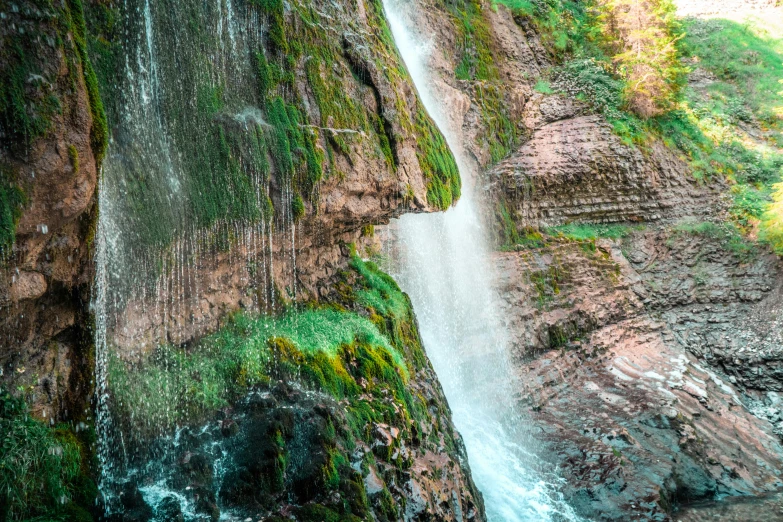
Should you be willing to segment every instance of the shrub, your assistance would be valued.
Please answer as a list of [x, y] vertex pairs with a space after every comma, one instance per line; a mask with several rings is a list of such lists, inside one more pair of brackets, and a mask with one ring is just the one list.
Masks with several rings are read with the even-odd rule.
[[[86, 515], [90, 521], [90, 516], [72, 502], [77, 499], [88, 480], [82, 473], [82, 451], [80, 443], [66, 427], [51, 428], [42, 422], [31, 417], [23, 400], [11, 396], [7, 391], [0, 389], [0, 519], [11, 521], [39, 517], [44, 520], [69, 520]], [[79, 500], [90, 502], [93, 498]]]
[[682, 81], [684, 70], [680, 63], [676, 42], [683, 37], [675, 21], [675, 7], [670, 0], [599, 0], [598, 4], [603, 31], [613, 62], [620, 76], [625, 80], [624, 97], [630, 109], [643, 118], [647, 118], [665, 113], [674, 106]]

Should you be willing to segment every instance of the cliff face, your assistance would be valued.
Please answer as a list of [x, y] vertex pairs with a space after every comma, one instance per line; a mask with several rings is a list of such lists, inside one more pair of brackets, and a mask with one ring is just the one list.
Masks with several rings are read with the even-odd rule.
[[[502, 312], [513, 336], [515, 365], [522, 384], [517, 399], [526, 407], [545, 452], [561, 466], [566, 495], [577, 511], [594, 520], [697, 520], [720, 513], [742, 518], [743, 504], [686, 509], [679, 515], [676, 507], [720, 495], [762, 495], [780, 488], [781, 445], [779, 420], [780, 288], [783, 273], [779, 257], [739, 235], [730, 217], [738, 214], [731, 195], [742, 187], [728, 188], [742, 178], [698, 180], [687, 154], [666, 140], [678, 138], [663, 134], [640, 145], [624, 142], [606, 119], [582, 99], [569, 96], [569, 86], [562, 82], [557, 93], [533, 92], [522, 108], [521, 144], [507, 158], [487, 170], [485, 183], [503, 252], [497, 253], [498, 291], [506, 303]], [[692, 74], [688, 95], [703, 103], [717, 78], [699, 68]], [[767, 147], [763, 132], [752, 124], [731, 127], [748, 142]], [[773, 517], [777, 500], [773, 495], [749, 520]], [[705, 14], [712, 7], [682, 1], [684, 14]], [[549, 76], [556, 88], [563, 77]]]
[[[106, 274], [108, 329], [114, 344], [131, 355], [151, 350], [159, 341], [188, 342], [216, 329], [222, 316], [239, 308], [271, 311], [286, 300], [318, 300], [347, 258], [347, 244], [360, 240], [363, 228], [408, 211], [429, 211], [447, 206], [459, 196], [459, 178], [447, 148], [419, 103], [387, 33], [379, 3], [284, 5], [243, 3], [199, 8], [162, 5], [88, 3], [83, 16], [81, 2], [63, 8], [24, 2], [9, 12], [3, 35], [9, 51], [4, 57], [4, 70], [26, 76], [7, 88], [9, 104], [18, 100], [33, 117], [43, 120], [47, 96], [60, 101], [38, 133], [22, 136], [10, 108], [4, 114], [3, 175], [24, 193], [23, 203], [15, 206], [16, 241], [4, 247], [2, 295], [3, 378], [11, 385], [26, 384], [42, 415], [66, 415], [70, 368], [89, 364], [89, 333], [85, 336], [95, 234], [106, 248], [99, 263]], [[106, 142], [97, 145], [90, 98], [99, 87], [106, 103], [112, 142], [103, 164], [102, 201], [103, 229], [96, 224], [96, 156], [103, 158]], [[180, 22], [190, 17], [201, 21], [189, 26]]]
[[[89, 405], [96, 362], [107, 361], [114, 423], [106, 432], [119, 437], [104, 456], [106, 507], [122, 520], [148, 520], [154, 516], [217, 517], [221, 510], [275, 518], [295, 514], [300, 520], [403, 519], [483, 520], [483, 508], [444, 397], [421, 346], [407, 299], [389, 285], [372, 304], [358, 304], [351, 291], [370, 292], [348, 267], [353, 246], [372, 242], [373, 227], [405, 212], [429, 212], [448, 208], [460, 195], [460, 179], [450, 151], [421, 104], [392, 43], [380, 2], [325, 2], [227, 1], [209, 5], [172, 2], [74, 2], [19, 2], [2, 11], [2, 220], [0, 322], [2, 384], [26, 398], [35, 417], [46, 422], [93, 423]], [[242, 361], [218, 388], [232, 393], [189, 410], [192, 387], [173, 397], [165, 394], [172, 383], [195, 386], [211, 382], [201, 366], [181, 375], [168, 370], [142, 381], [162, 360], [197, 361], [210, 355], [215, 336], [248, 335], [235, 330], [235, 317], [313, 319], [322, 335], [305, 347], [294, 328], [272, 342], [261, 332], [248, 350], [262, 361]], [[170, 418], [152, 414], [135, 424], [151, 402], [166, 397], [165, 411], [179, 411], [177, 439]], [[10, 516], [46, 515], [66, 509], [55, 499]], [[149, 385], [154, 386], [131, 403], [122, 384]], [[172, 494], [161, 498], [146, 488], [151, 480], [162, 481]], [[151, 473], [117, 492], [118, 485], [144, 468]], [[145, 467], [158, 459], [170, 465], [162, 471]], [[78, 500], [66, 484], [67, 510]], [[231, 358], [231, 353], [208, 364], [216, 369]], [[382, 308], [391, 291], [394, 311]], [[83, 506], [94, 511], [94, 494]], [[112, 454], [123, 446], [132, 456]]]
[[[410, 303], [384, 275], [353, 258], [351, 243], [366, 253], [376, 248], [373, 227], [405, 213], [445, 210], [460, 196], [459, 176], [452, 156], [421, 103], [396, 52], [378, 0], [313, 1], [127, 2], [35, 0], [1, 7], [0, 200], [0, 383], [26, 396], [37, 418], [89, 422], [96, 338], [107, 359], [115, 428], [126, 436], [111, 449], [132, 448], [130, 460], [114, 454], [115, 519], [148, 520], [155, 516], [217, 518], [225, 512], [270, 519], [329, 520], [484, 520], [482, 503], [436, 376], [424, 355]], [[616, 121], [551, 72], [563, 69], [563, 55], [551, 28], [534, 17], [476, 0], [401, 2], [414, 27], [433, 39], [428, 58], [435, 88], [467, 154], [501, 250], [494, 258], [520, 386], [516, 398], [528, 413], [545, 457], [560, 465], [567, 500], [587, 517], [599, 520], [669, 520], [678, 505], [725, 495], [758, 495], [781, 487], [781, 351], [782, 269], [779, 259], [724, 225], [735, 212], [726, 190], [739, 178], [695, 177], [697, 151], [676, 148], [664, 133], [639, 145], [616, 129]], [[702, 97], [715, 76], [697, 69], [690, 85]], [[760, 140], [766, 130], [745, 114], [743, 139]], [[682, 1], [683, 14], [716, 14], [698, 2]]]
[[[478, 184], [487, 191], [486, 209], [503, 252], [496, 254], [497, 288], [505, 303], [502, 313], [513, 337], [513, 352], [521, 386], [518, 397], [547, 456], [561, 467], [566, 496], [580, 513], [592, 519], [697, 520], [720, 513], [741, 518], [747, 511], [742, 503], [711, 507], [702, 505], [678, 512], [678, 507], [724, 495], [759, 495], [759, 519], [776, 516], [777, 497], [761, 498], [780, 487], [781, 444], [779, 387], [781, 266], [779, 258], [754, 242], [755, 229], [746, 240], [735, 230], [736, 196], [745, 175], [705, 177], [676, 132], [659, 132], [636, 144], [631, 140], [590, 99], [590, 92], [576, 89], [541, 22], [502, 8], [454, 12], [448, 2], [425, 2], [408, 14], [433, 43], [429, 56], [436, 92], [450, 106], [449, 116], [480, 173]], [[725, 116], [721, 131], [765, 150], [765, 135], [774, 135], [774, 120], [738, 122]], [[716, 76], [699, 67], [694, 59], [686, 100], [698, 107], [717, 95]], [[681, 16], [726, 15], [711, 3], [678, 2]], [[485, 133], [502, 136], [502, 113], [514, 129], [500, 159]], [[461, 21], [480, 11], [469, 48], [460, 44]], [[773, 3], [731, 3], [733, 16], [765, 12]], [[487, 118], [487, 92], [497, 85], [500, 109]], [[471, 57], [486, 52], [492, 71], [471, 68]]]
[[[86, 307], [89, 296], [90, 231], [95, 217], [96, 159], [105, 149], [105, 122], [100, 99], [94, 99], [95, 78], [84, 50], [83, 15], [80, 2], [67, 2], [57, 6], [24, 2], [3, 8], [2, 47], [0, 62], [3, 72], [0, 165], [4, 187], [1, 202], [4, 217], [0, 254], [0, 366], [2, 383], [13, 387], [22, 386], [36, 397], [36, 413], [46, 417], [81, 417], [91, 377]], [[9, 198], [15, 192], [22, 197]]]
[[776, 324], [755, 319], [780, 308], [778, 293], [780, 261], [771, 255], [748, 262], [740, 261], [730, 250], [701, 235], [662, 229], [636, 232], [620, 241], [599, 240], [594, 244], [560, 240], [525, 253], [499, 254], [497, 260], [502, 275], [500, 292], [506, 297], [506, 313], [515, 338], [519, 374], [524, 385], [518, 399], [528, 406], [532, 420], [541, 430], [540, 437], [562, 467], [574, 506], [597, 519], [615, 520], [631, 514], [643, 520], [665, 518], [676, 503], [722, 495], [760, 494], [780, 487], [781, 442], [775, 428], [764, 416], [754, 416], [754, 406], [760, 390], [775, 390], [776, 357]]

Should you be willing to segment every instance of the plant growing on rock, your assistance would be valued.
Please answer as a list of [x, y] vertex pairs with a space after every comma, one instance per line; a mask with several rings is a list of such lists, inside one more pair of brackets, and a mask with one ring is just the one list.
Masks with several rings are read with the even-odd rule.
[[676, 101], [684, 71], [680, 64], [676, 42], [682, 38], [675, 21], [675, 8], [670, 0], [599, 0], [598, 4], [601, 14], [599, 18], [604, 33], [605, 43], [617, 72], [625, 81], [624, 97], [629, 108], [643, 118], [660, 115], [671, 109]]
[[50, 428], [43, 422], [32, 417], [23, 400], [15, 397], [0, 387], [0, 520], [11, 521], [35, 519], [83, 522], [92, 521], [92, 516], [84, 507], [92, 505], [97, 494], [95, 486], [86, 474], [86, 452], [82, 442], [65, 426]]

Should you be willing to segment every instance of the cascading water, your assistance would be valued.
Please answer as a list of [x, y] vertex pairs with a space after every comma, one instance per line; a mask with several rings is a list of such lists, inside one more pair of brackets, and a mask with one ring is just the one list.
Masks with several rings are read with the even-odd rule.
[[495, 522], [580, 520], [557, 492], [557, 478], [528, 448], [531, 442], [526, 433], [524, 419], [515, 407], [515, 377], [509, 364], [505, 331], [497, 313], [496, 296], [492, 289], [492, 272], [473, 179], [474, 170], [461, 145], [458, 132], [448, 120], [427, 68], [428, 42], [413, 31], [406, 16], [415, 12], [415, 4], [405, 0], [384, 0], [384, 5], [396, 44], [425, 106], [445, 137], [455, 156], [463, 181], [462, 197], [457, 205], [444, 213], [402, 216], [395, 225], [394, 276], [413, 301], [426, 350], [438, 375], [453, 412], [454, 422], [464, 439], [474, 479], [484, 497], [488, 518]]
[[[118, 510], [119, 490], [130, 475], [144, 472], [145, 479], [156, 481], [174, 469], [165, 462], [166, 448], [156, 448], [157, 457], [134, 455], [132, 438], [140, 436], [112, 421], [112, 392], [109, 383], [112, 365], [127, 364], [115, 355], [115, 345], [123, 343], [126, 359], [138, 358], [161, 344], [180, 342], [182, 331], [199, 327], [204, 320], [203, 279], [222, 257], [245, 272], [238, 274], [247, 295], [245, 307], [255, 312], [275, 310], [275, 269], [294, 280], [296, 248], [289, 179], [279, 181], [281, 213], [272, 219], [270, 166], [261, 155], [269, 130], [258, 109], [255, 69], [265, 28], [248, 3], [219, 0], [208, 3], [183, 3], [164, 0], [124, 0], [119, 7], [122, 40], [110, 65], [114, 74], [107, 83], [114, 90], [106, 95], [113, 130], [98, 189], [100, 214], [96, 235], [96, 278], [93, 304], [96, 345], [96, 427], [101, 468], [100, 489], [107, 512]], [[146, 490], [153, 506], [162, 486]], [[278, 249], [285, 267], [271, 262]], [[151, 429], [168, 419], [148, 419]], [[126, 326], [133, 313], [137, 321], [135, 328]], [[155, 469], [143, 464], [145, 458], [158, 464]], [[289, 244], [273, 245], [273, 235]], [[289, 293], [296, 295], [295, 283], [291, 281]], [[169, 417], [174, 413], [168, 408], [160, 416]]]

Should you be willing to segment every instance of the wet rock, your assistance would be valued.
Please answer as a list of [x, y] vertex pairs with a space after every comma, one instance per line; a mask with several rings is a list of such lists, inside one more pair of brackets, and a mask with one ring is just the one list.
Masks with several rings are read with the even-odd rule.
[[153, 519], [154, 515], [153, 509], [146, 503], [136, 484], [131, 482], [124, 485], [120, 497], [120, 502], [124, 510], [119, 519], [125, 522], [148, 522]]
[[158, 505], [156, 511], [156, 520], [163, 522], [184, 522], [184, 517], [179, 500], [173, 496], [166, 496]]
[[[781, 306], [779, 290], [761, 291], [767, 281], [782, 281], [777, 262], [761, 255], [749, 264], [738, 263], [723, 247], [703, 237], [682, 237], [661, 227], [635, 233], [630, 237], [592, 252], [574, 243], [555, 241], [537, 251], [498, 254], [499, 287], [505, 303], [502, 313], [508, 318], [518, 359], [522, 402], [528, 409], [533, 424], [543, 429], [539, 438], [568, 481], [564, 493], [582, 514], [593, 520], [669, 520], [676, 506], [722, 495], [760, 495], [779, 487], [783, 448], [768, 419], [777, 414], [777, 396], [758, 395], [753, 404], [724, 372], [729, 371], [760, 388], [776, 379], [748, 368], [762, 363], [743, 356], [756, 347], [749, 340], [777, 337], [777, 317], [772, 316]], [[682, 284], [693, 278], [692, 258], [709, 253], [712, 265], [701, 264], [708, 283], [701, 285]], [[725, 340], [720, 357], [710, 348], [715, 337]], [[746, 299], [752, 288], [760, 289], [755, 301]], [[624, 252], [645, 252], [628, 260]]]

